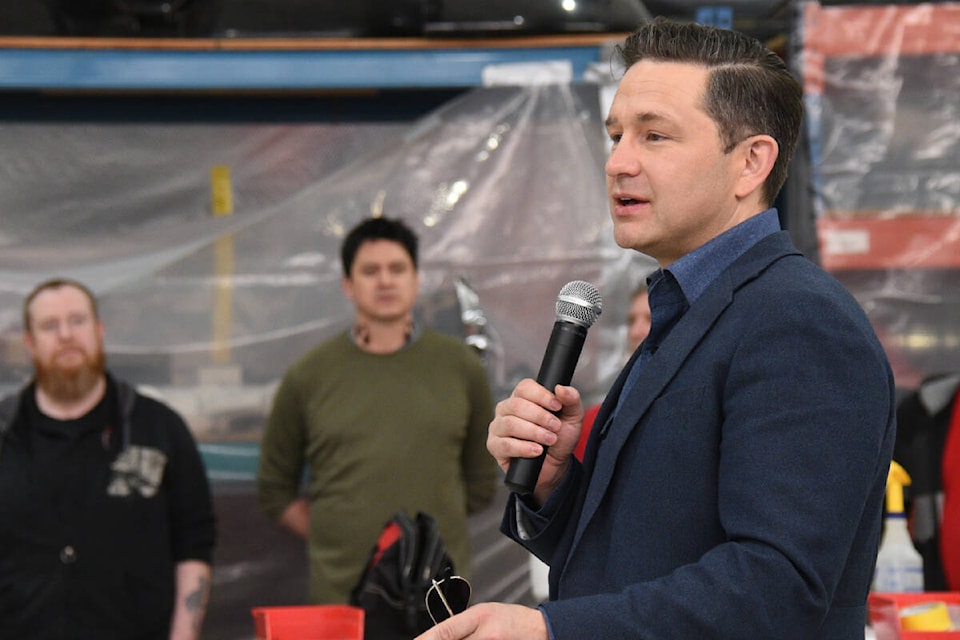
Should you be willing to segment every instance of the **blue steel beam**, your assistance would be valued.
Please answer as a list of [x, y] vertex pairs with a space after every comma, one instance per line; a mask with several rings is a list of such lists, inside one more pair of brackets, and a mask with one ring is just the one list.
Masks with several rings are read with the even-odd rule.
[[571, 62], [574, 80], [580, 79], [588, 65], [601, 60], [601, 46], [582, 46], [493, 48], [369, 49], [132, 49], [0, 46], [0, 89], [115, 90], [297, 90], [330, 89], [467, 87], [481, 85], [481, 73], [487, 65], [562, 60]]

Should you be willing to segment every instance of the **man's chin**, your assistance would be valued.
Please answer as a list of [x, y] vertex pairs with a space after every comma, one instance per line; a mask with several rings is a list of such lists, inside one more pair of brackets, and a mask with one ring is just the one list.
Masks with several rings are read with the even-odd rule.
[[618, 246], [624, 249], [637, 251], [641, 253], [646, 253], [643, 249], [646, 245], [639, 240], [635, 235], [626, 233], [620, 234], [614, 233], [614, 240]]
[[82, 399], [94, 389], [103, 374], [103, 370], [97, 370], [88, 366], [66, 368], [58, 367], [39, 372], [37, 376], [37, 384], [47, 395], [61, 402], [68, 402]]

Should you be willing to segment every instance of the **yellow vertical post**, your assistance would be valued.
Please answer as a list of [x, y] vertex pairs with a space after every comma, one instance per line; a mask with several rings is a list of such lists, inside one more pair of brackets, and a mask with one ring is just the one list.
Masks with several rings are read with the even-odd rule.
[[[215, 297], [213, 309], [212, 327], [213, 343], [211, 351], [212, 364], [227, 364], [230, 360], [230, 341], [232, 318], [232, 284], [231, 277], [235, 271], [233, 235], [228, 234], [217, 238], [214, 248], [215, 272]], [[215, 165], [210, 170], [211, 206], [212, 214], [216, 217], [233, 214], [233, 194], [230, 167], [226, 165]]]

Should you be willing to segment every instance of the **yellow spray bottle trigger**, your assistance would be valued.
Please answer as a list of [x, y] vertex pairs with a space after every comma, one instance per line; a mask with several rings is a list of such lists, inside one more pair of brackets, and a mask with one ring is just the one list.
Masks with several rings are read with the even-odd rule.
[[897, 462], [891, 461], [886, 487], [886, 506], [888, 514], [904, 513], [904, 500], [903, 487], [911, 484], [911, 478], [905, 469]]

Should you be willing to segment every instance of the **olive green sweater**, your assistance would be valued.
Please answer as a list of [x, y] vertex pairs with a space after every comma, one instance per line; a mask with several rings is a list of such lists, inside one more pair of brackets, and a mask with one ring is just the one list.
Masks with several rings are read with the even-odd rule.
[[261, 446], [258, 491], [261, 508], [275, 520], [301, 492], [304, 465], [308, 471], [306, 490], [310, 504], [310, 600], [315, 603], [346, 603], [383, 525], [397, 509], [406, 509], [411, 516], [422, 510], [435, 516], [458, 573], [469, 575], [470, 551], [466, 516], [487, 506], [495, 493], [496, 463], [484, 447], [493, 409], [490, 387], [480, 359], [466, 345], [451, 336], [427, 329], [400, 351], [385, 355], [370, 354], [357, 347], [346, 332], [308, 352], [289, 368], [278, 389]]

